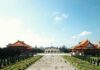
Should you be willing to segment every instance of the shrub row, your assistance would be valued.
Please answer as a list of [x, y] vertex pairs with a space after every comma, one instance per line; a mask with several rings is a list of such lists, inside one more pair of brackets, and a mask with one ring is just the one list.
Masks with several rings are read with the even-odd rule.
[[0, 59], [0, 68], [2, 68], [10, 65], [15, 64], [15, 63], [28, 58], [33, 57], [31, 56], [15, 56], [13, 57], [9, 57]]
[[0, 70], [24, 70], [29, 66], [42, 57], [43, 56], [33, 56], [35, 57], [31, 57], [20, 61], [15, 63], [15, 64], [9, 66], [2, 69]]
[[100, 66], [100, 58], [98, 57], [85, 56], [73, 56], [75, 57], [89, 62], [92, 64], [97, 65], [95, 66]]
[[78, 58], [70, 56], [63, 56], [63, 58], [64, 58], [68, 61], [74, 66], [78, 68], [78, 70], [100, 70], [98, 67], [88, 62]]

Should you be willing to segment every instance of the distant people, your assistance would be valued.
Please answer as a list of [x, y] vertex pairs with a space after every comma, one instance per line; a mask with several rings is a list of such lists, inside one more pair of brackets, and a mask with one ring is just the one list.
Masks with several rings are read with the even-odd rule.
[[60, 67], [63, 68], [63, 66]]
[[58, 67], [55, 67], [56, 70]]

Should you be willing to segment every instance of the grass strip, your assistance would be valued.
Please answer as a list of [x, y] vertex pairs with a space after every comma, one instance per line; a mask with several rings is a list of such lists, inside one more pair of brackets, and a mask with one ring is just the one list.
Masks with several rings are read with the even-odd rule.
[[92, 64], [91, 64], [88, 62], [75, 57], [69, 56], [63, 56], [63, 58], [70, 62], [72, 65], [78, 68], [78, 70], [100, 70], [100, 68]]

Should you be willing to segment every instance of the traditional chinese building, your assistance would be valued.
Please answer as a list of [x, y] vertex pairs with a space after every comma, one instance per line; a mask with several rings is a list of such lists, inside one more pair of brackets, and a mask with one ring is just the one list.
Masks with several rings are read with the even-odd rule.
[[46, 48], [45, 49], [45, 53], [60, 53], [60, 52], [59, 48], [53, 47], [48, 47]]
[[97, 50], [98, 50], [96, 45], [92, 44], [89, 40], [84, 40], [82, 41], [77, 45], [72, 48], [72, 55], [79, 55], [90, 54], [88, 55], [92, 54], [95, 54]]
[[32, 47], [28, 45], [23, 41], [19, 41], [19, 40], [16, 42], [11, 44], [11, 43], [7, 45], [7, 48], [10, 48], [16, 50], [14, 51], [18, 51], [22, 54], [20, 55], [25, 55], [31, 53], [32, 53]]

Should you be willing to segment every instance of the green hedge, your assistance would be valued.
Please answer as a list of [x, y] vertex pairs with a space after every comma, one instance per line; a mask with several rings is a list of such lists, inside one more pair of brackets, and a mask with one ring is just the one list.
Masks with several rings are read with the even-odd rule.
[[82, 60], [90, 62], [91, 64], [95, 64], [96, 66], [100, 66], [100, 57], [96, 57], [88, 56], [73, 56], [75, 57]]
[[96, 66], [88, 62], [75, 57], [69, 56], [63, 56], [63, 58], [64, 58], [68, 61], [74, 66], [78, 68], [78, 70], [100, 70], [100, 68], [99, 68]]
[[29, 66], [41, 58], [43, 56], [33, 56], [35, 57], [31, 57], [24, 60], [20, 61], [13, 65], [8, 66], [8, 67], [1, 69], [2, 70], [24, 70]]

